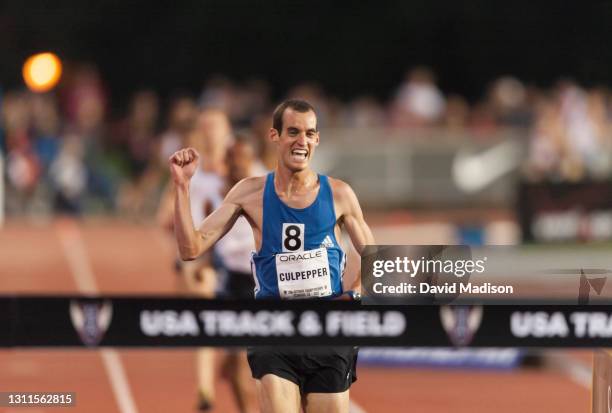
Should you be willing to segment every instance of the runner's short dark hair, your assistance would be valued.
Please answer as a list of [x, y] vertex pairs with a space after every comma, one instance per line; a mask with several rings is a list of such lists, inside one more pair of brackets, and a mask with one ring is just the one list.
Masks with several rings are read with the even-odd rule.
[[273, 128], [277, 130], [280, 135], [282, 133], [283, 125], [283, 115], [286, 109], [289, 108], [300, 113], [305, 113], [310, 111], [315, 112], [314, 107], [308, 102], [304, 100], [298, 99], [287, 99], [275, 108], [273, 115]]

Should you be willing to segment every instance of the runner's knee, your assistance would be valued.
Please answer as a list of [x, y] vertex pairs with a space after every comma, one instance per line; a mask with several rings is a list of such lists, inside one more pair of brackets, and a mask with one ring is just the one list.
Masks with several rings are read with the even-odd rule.
[[298, 386], [293, 382], [271, 374], [267, 374], [260, 379], [256, 381], [258, 397], [260, 401], [260, 405], [262, 409], [262, 413], [299, 413], [300, 407], [300, 396]]

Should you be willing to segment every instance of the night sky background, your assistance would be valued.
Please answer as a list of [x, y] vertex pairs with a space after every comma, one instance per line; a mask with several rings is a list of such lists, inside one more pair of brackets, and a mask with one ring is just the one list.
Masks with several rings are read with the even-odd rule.
[[67, 62], [90, 61], [98, 66], [113, 98], [123, 99], [138, 88], [152, 87], [164, 94], [183, 89], [198, 92], [210, 75], [223, 74], [239, 81], [258, 76], [270, 82], [274, 96], [279, 97], [297, 82], [310, 80], [319, 82], [327, 92], [346, 100], [367, 93], [385, 99], [395, 90], [408, 68], [421, 64], [433, 67], [444, 93], [460, 93], [472, 100], [482, 96], [489, 82], [499, 75], [512, 74], [529, 83], [549, 87], [561, 77], [571, 77], [586, 85], [612, 85], [612, 1], [563, 4], [529, 1], [486, 1], [446, 2], [435, 0], [388, 2], [287, 1], [179, 0], [160, 3], [148, 2], [68, 0], [51, 1], [3, 0], [0, 4], [0, 86], [6, 90], [21, 84], [21, 66], [26, 57], [35, 52], [51, 50]]

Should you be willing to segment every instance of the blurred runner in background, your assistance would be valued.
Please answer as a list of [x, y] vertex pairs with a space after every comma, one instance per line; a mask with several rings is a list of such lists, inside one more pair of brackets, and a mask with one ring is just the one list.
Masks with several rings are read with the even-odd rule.
[[[203, 154], [200, 164], [190, 183], [192, 220], [195, 228], [211, 212], [221, 204], [225, 187], [226, 166], [225, 159], [227, 149], [232, 139], [231, 125], [225, 113], [219, 109], [205, 108], [198, 114], [194, 128], [188, 136], [187, 144], [196, 148]], [[217, 276], [214, 266], [214, 253], [207, 253], [193, 261], [183, 261], [177, 258], [176, 267], [178, 273], [177, 284], [180, 292], [204, 298], [214, 298], [217, 290]], [[215, 393], [214, 389], [215, 369], [214, 348], [203, 348], [198, 350], [197, 359], [198, 391], [198, 408], [203, 411], [211, 409], [214, 402]], [[162, 200], [158, 216], [159, 223], [165, 228], [172, 229], [174, 209], [173, 200], [174, 188], [169, 187]]]
[[[226, 274], [224, 286], [220, 291], [220, 295], [225, 298], [243, 300], [254, 299], [254, 292], [255, 284], [251, 270], [251, 256], [255, 249], [253, 233], [249, 224], [245, 217], [240, 217], [232, 228], [216, 245], [215, 250], [221, 262], [221, 266]], [[257, 397], [255, 390], [255, 381], [251, 376], [245, 349], [239, 350], [228, 350], [227, 355], [222, 365], [223, 376], [229, 380], [241, 413], [258, 412]], [[225, 193], [229, 192], [232, 187], [243, 179], [263, 173], [258, 165], [254, 147], [243, 137], [237, 137], [236, 141], [229, 149], [227, 153], [227, 163], [228, 173], [226, 182]]]

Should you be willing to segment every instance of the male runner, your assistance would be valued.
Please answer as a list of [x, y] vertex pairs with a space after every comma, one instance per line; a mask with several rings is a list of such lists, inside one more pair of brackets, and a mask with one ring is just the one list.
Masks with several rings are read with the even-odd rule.
[[[364, 219], [357, 199], [351, 188], [344, 182], [317, 174], [309, 168], [309, 163], [320, 140], [314, 108], [308, 103], [300, 100], [287, 100], [275, 110], [269, 138], [277, 144], [278, 160], [276, 170], [265, 177], [248, 178], [239, 182], [227, 195], [221, 206], [203, 221], [198, 230], [194, 229], [191, 219], [189, 196], [189, 182], [197, 167], [199, 155], [193, 148], [187, 148], [175, 153], [169, 160], [172, 176], [177, 188], [175, 199], [175, 232], [181, 257], [185, 260], [192, 260], [211, 248], [232, 226], [239, 216], [244, 216], [252, 226], [257, 252], [253, 257], [256, 298], [304, 298], [337, 297], [343, 294], [343, 273], [345, 256], [338, 243], [341, 225], [345, 227], [357, 252], [361, 253], [365, 245], [374, 243], [372, 234]], [[348, 388], [355, 379], [356, 352], [351, 348], [331, 348], [318, 351], [299, 350], [289, 351], [270, 348], [253, 348], [249, 355], [249, 363], [256, 382], [261, 409], [265, 413], [298, 412], [302, 405], [307, 413], [327, 412], [348, 412], [349, 404]], [[307, 271], [317, 277], [304, 279], [295, 275]], [[355, 288], [360, 285], [357, 277]]]

